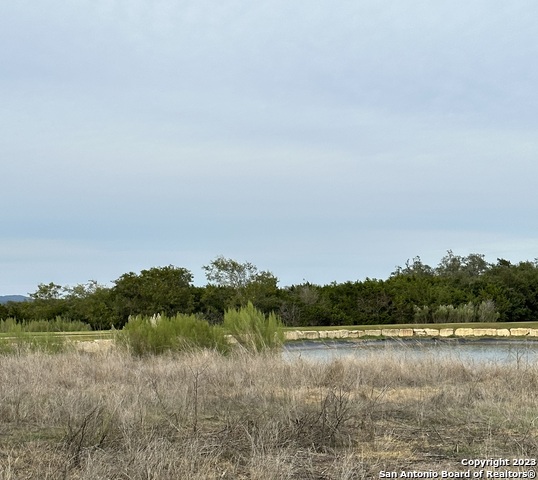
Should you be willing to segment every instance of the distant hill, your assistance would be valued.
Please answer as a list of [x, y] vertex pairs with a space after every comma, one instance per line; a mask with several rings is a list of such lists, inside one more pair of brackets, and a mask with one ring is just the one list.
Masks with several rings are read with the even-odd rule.
[[6, 295], [4, 296], [0, 296], [0, 304], [4, 304], [10, 302], [22, 302], [30, 300], [30, 297], [28, 297], [21, 295]]

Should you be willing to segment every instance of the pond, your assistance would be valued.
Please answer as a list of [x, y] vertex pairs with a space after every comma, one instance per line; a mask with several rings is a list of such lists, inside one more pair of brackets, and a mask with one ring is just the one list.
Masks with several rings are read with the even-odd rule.
[[428, 339], [389, 339], [348, 341], [342, 340], [312, 341], [300, 341], [287, 343], [284, 347], [284, 358], [291, 360], [298, 359], [317, 361], [331, 361], [335, 359], [348, 357], [355, 358], [374, 357], [378, 355], [397, 357], [411, 360], [418, 359], [460, 360], [466, 363], [490, 363], [524, 365], [534, 365], [538, 360], [538, 341], [523, 339], [512, 339], [508, 340], [487, 338], [479, 339]]

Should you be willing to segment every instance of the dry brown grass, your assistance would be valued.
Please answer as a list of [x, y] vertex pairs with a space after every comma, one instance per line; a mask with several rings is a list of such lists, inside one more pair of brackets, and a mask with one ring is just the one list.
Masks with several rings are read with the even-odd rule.
[[0, 357], [0, 479], [355, 479], [378, 478], [379, 470], [458, 468], [462, 457], [534, 456], [538, 450], [537, 432], [538, 404], [538, 368], [529, 365], [519, 368], [497, 365], [470, 367], [459, 361], [409, 360], [384, 357], [334, 361], [328, 364], [297, 360], [292, 363], [274, 355], [237, 354], [226, 357], [210, 352], [138, 358], [113, 350], [101, 353], [23, 354]]

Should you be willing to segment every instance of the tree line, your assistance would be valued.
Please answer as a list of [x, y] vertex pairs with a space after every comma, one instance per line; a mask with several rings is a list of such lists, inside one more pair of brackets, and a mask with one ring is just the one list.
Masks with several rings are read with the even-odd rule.
[[83, 322], [95, 329], [123, 328], [130, 316], [162, 314], [172, 316], [180, 313], [197, 315], [214, 324], [222, 323], [226, 310], [251, 304], [264, 313], [277, 313], [286, 326], [318, 326], [487, 321], [532, 321], [538, 319], [538, 259], [516, 263], [503, 259], [491, 264], [480, 254], [456, 255], [450, 249], [435, 268], [423, 263], [419, 256], [399, 267], [385, 280], [367, 278], [361, 281], [317, 285], [308, 282], [285, 287], [278, 287], [278, 279], [272, 272], [260, 270], [250, 262], [241, 262], [220, 256], [203, 267], [208, 283], [203, 287], [193, 285], [193, 274], [187, 269], [171, 265], [122, 274], [109, 288], [93, 281], [71, 287], [52, 283], [39, 285], [28, 302], [11, 302], [0, 306], [0, 319], [11, 318], [18, 322], [60, 319]]

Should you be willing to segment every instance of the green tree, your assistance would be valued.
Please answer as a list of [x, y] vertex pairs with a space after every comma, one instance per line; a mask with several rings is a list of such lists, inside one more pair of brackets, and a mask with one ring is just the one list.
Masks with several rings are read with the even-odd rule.
[[258, 268], [249, 262], [241, 263], [235, 260], [219, 256], [211, 261], [209, 265], [203, 266], [209, 284], [218, 286], [229, 287], [236, 289], [245, 288], [253, 279], [258, 274]]
[[375, 279], [367, 279], [360, 287], [357, 297], [357, 320], [362, 324], [378, 324], [397, 323], [395, 316], [396, 312], [393, 295], [390, 290], [389, 286], [386, 281]]
[[456, 255], [449, 249], [446, 254], [441, 260], [435, 271], [435, 274], [470, 283], [488, 271], [491, 266], [485, 259], [484, 255], [480, 254], [469, 254], [467, 257]]
[[286, 325], [295, 326], [312, 326], [333, 325], [337, 324], [330, 292], [333, 286], [323, 287], [306, 282], [299, 285], [294, 285], [285, 289], [282, 293], [282, 299], [280, 307], [281, 316]]
[[130, 315], [151, 315], [161, 313], [172, 316], [178, 313], [192, 313], [194, 306], [194, 292], [191, 285], [193, 276], [190, 271], [184, 268], [169, 265], [165, 267], [154, 267], [147, 270], [142, 270], [139, 275], [132, 272], [121, 275], [114, 283], [112, 290], [112, 295], [116, 314], [121, 326], [125, 323]]
[[110, 289], [94, 280], [91, 280], [84, 284], [79, 284], [73, 287], [64, 287], [65, 300], [67, 303], [68, 315], [70, 319], [82, 321], [89, 324], [94, 330], [109, 329], [117, 322], [112, 304], [112, 297]]
[[393, 276], [405, 275], [410, 276], [432, 276], [434, 273], [434, 269], [428, 265], [423, 263], [419, 255], [410, 260], [407, 260], [404, 267], [397, 266], [395, 271], [390, 275]]
[[9, 317], [8, 311], [9, 313], [9, 308], [3, 304], [0, 304], [0, 320], [4, 320]]
[[521, 262], [514, 264], [507, 260], [498, 259], [497, 264], [492, 267], [484, 277], [481, 294], [483, 300], [492, 299], [500, 315], [499, 321], [532, 321], [538, 319], [538, 260]]
[[51, 282], [47, 284], [40, 283], [36, 291], [30, 294], [30, 297], [35, 300], [46, 300], [44, 301], [53, 300], [58, 300], [62, 297], [63, 287], [60, 285]]
[[259, 271], [257, 267], [249, 262], [242, 263], [219, 255], [207, 265], [202, 267], [206, 273], [209, 290], [213, 294], [230, 293], [226, 303], [226, 308], [234, 308], [247, 305], [250, 301], [257, 307], [267, 311], [278, 307], [278, 279], [270, 271]]
[[58, 317], [65, 316], [67, 309], [67, 305], [63, 296], [63, 286], [51, 282], [47, 284], [40, 283], [35, 292], [29, 295], [34, 300], [26, 303], [22, 306], [21, 311], [25, 317], [19, 320], [52, 320]]
[[203, 314], [206, 319], [212, 324], [218, 324], [223, 322], [225, 310], [235, 303], [236, 294], [234, 289], [230, 287], [211, 285], [207, 285], [197, 291], [199, 299], [197, 303], [197, 311]]

